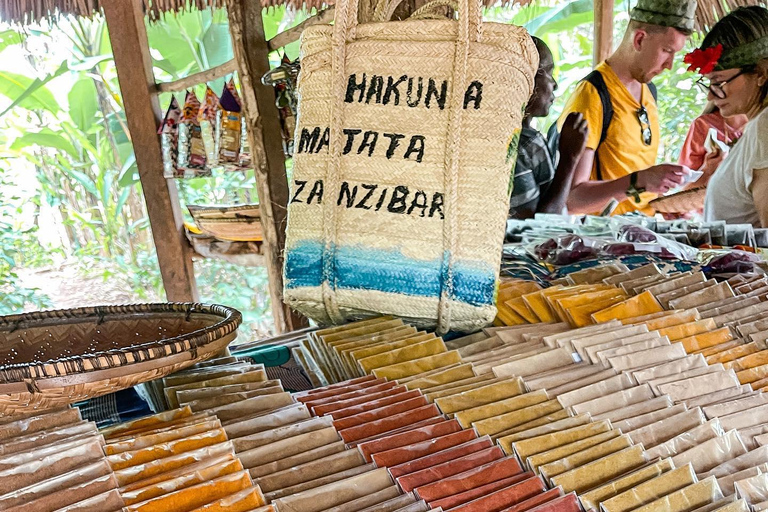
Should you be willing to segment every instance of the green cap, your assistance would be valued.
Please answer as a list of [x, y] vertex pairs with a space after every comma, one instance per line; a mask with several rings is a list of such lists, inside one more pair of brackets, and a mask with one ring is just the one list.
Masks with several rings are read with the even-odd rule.
[[697, 5], [697, 0], [639, 0], [636, 6], [631, 13], [631, 19], [637, 21], [654, 25], [674, 28], [685, 31], [693, 31], [695, 27], [695, 16]]

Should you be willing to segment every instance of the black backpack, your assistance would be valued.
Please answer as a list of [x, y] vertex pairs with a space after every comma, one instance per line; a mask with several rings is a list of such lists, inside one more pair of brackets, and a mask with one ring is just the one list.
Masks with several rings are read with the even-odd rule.
[[[603, 118], [602, 128], [600, 140], [598, 146], [603, 143], [607, 136], [609, 126], [613, 118], [614, 112], [609, 92], [607, 86], [601, 73], [596, 70], [592, 70], [582, 81], [588, 82], [594, 86], [598, 93], [601, 101]], [[557, 155], [559, 148], [559, 141], [560, 135], [557, 128], [557, 121], [549, 129], [547, 133], [547, 142], [551, 155]], [[595, 156], [597, 179], [601, 181], [603, 180], [599, 161], [595, 150]], [[655, 102], [657, 99], [657, 89], [653, 83], [647, 83]]]

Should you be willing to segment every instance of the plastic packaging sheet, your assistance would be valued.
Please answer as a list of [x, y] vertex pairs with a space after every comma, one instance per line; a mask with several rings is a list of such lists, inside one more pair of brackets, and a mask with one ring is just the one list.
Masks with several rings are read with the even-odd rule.
[[622, 434], [617, 429], [606, 432], [559, 447], [531, 456], [526, 460], [526, 464], [529, 469], [536, 471], [541, 466], [555, 462], [613, 439], [617, 438]]
[[385, 378], [391, 380], [395, 380], [424, 373], [439, 368], [461, 363], [461, 357], [457, 351], [446, 352], [414, 360], [395, 364], [375, 369], [372, 373], [379, 378]]
[[728, 371], [718, 372], [692, 377], [682, 380], [659, 385], [658, 389], [660, 394], [666, 394], [672, 397], [676, 402], [683, 401], [706, 394], [731, 388], [736, 388], [742, 386], [733, 370]]
[[637, 509], [636, 512], [684, 512], [707, 504], [722, 498], [722, 494], [714, 478], [709, 478], [670, 494], [651, 503]]
[[421, 377], [407, 382], [406, 386], [409, 390], [426, 389], [444, 384], [452, 383], [457, 381], [475, 377], [471, 364], [461, 364], [454, 367], [430, 376]]
[[402, 501], [402, 505], [406, 506], [416, 501], [412, 494], [408, 495], [401, 495], [399, 489], [394, 485], [384, 489], [337, 506], [327, 509], [322, 512], [356, 512], [368, 510], [368, 507], [374, 507], [378, 505], [382, 505], [380, 510], [384, 511], [388, 510], [383, 505], [384, 504], [397, 498], [400, 496], [407, 499]]
[[765, 349], [765, 342], [751, 342], [742, 344], [740, 343], [733, 347], [719, 352], [707, 357], [707, 361], [711, 364], [716, 363], [727, 363], [734, 362], [739, 359], [761, 351]]
[[768, 423], [768, 404], [755, 407], [723, 416], [720, 419], [724, 428], [727, 430], [734, 429], [743, 429], [754, 426]]
[[626, 512], [642, 506], [697, 482], [696, 475], [691, 465], [684, 465], [640, 484], [603, 502], [600, 507], [605, 512]]
[[664, 419], [629, 432], [629, 435], [635, 443], [641, 444], [647, 448], [651, 448], [702, 424], [706, 421], [701, 409], [697, 408]]
[[498, 438], [498, 443], [508, 455], [512, 455], [514, 452], [512, 444], [518, 441], [551, 433], [585, 425], [591, 422], [589, 415], [584, 414], [552, 422], [521, 432]]
[[649, 291], [655, 296], [694, 284], [705, 281], [706, 279], [705, 275], [701, 272], [697, 272], [693, 273], [683, 273], [679, 275], [674, 275], [666, 280], [646, 289]]
[[375, 369], [426, 357], [433, 356], [447, 351], [444, 343], [441, 338], [435, 338], [408, 346], [397, 348], [357, 360], [357, 363], [365, 374], [370, 373]]
[[308, 409], [304, 405], [298, 404], [291, 404], [293, 405], [273, 411], [269, 413], [233, 421], [224, 425], [224, 429], [230, 439], [234, 439], [245, 436], [269, 430], [286, 425], [309, 419], [311, 416]]
[[56, 512], [89, 512], [122, 511], [123, 502], [117, 490], [111, 490], [106, 492], [71, 505], [56, 509]]
[[756, 407], [768, 404], [768, 394], [759, 394], [751, 396], [703, 407], [702, 409], [706, 416], [710, 418], [726, 416], [732, 414]]
[[628, 374], [620, 374], [609, 378], [566, 393], [558, 395], [557, 399], [561, 404], [565, 408], [609, 394], [636, 386], [634, 379]]
[[659, 460], [618, 477], [610, 482], [599, 486], [580, 495], [580, 500], [585, 510], [596, 509], [600, 503], [620, 494], [669, 471], [673, 470], [673, 467], [670, 459]]
[[543, 493], [548, 489], [543, 481], [538, 477], [533, 477], [503, 489], [494, 492], [454, 508], [454, 512], [480, 512], [492, 510], [501, 510], [509, 507]]
[[679, 381], [690, 378], [724, 371], [724, 367], [720, 364], [714, 364], [709, 366], [689, 370], [676, 375], [667, 376], [652, 380], [648, 382], [654, 392], [658, 395], [662, 394], [659, 388], [659, 386], [670, 383]]
[[[522, 379], [514, 378], [478, 387], [478, 388], [455, 395], [437, 399], [436, 398], [435, 403], [444, 414], [450, 414], [469, 409], [475, 408], [501, 400], [512, 398], [521, 395], [526, 391]], [[548, 398], [546, 391], [541, 390], [536, 396], [542, 397], [542, 402]]]
[[[334, 417], [333, 426], [338, 430], [342, 430], [380, 419], [409, 411], [424, 406], [428, 404], [426, 398], [417, 391], [404, 393], [409, 395], [416, 393], [414, 397], [377, 408], [356, 414], [336, 419]], [[394, 395], [396, 396], [388, 399], [381, 399], [377, 402], [382, 403], [389, 401], [400, 395]]]
[[514, 458], [505, 458], [464, 472], [418, 488], [415, 491], [418, 497], [428, 502], [432, 502], [442, 498], [460, 493], [493, 482], [522, 474], [522, 469], [519, 464]]
[[611, 358], [633, 354], [658, 347], [667, 346], [671, 345], [669, 338], [666, 336], [655, 336], [642, 341], [637, 342], [597, 352], [595, 355], [599, 363], [608, 364]]
[[721, 477], [717, 478], [718, 483], [724, 495], [733, 495], [735, 492], [735, 483], [742, 480], [759, 475], [768, 473], [768, 462], [752, 467]]
[[482, 497], [499, 490], [504, 489], [510, 486], [531, 478], [533, 474], [528, 472], [492, 482], [466, 491], [429, 502], [429, 506], [434, 509], [439, 507], [445, 510], [449, 510]]
[[734, 486], [737, 496], [746, 500], [750, 504], [755, 504], [768, 501], [768, 474], [763, 473], [740, 480], [735, 482]]
[[281, 385], [251, 391], [225, 394], [223, 392], [218, 396], [205, 398], [181, 403], [187, 405], [195, 412], [199, 412], [226, 405], [232, 404], [253, 398], [279, 394], [285, 392]]
[[227, 512], [235, 510], [257, 510], [265, 503], [257, 488], [250, 488], [212, 502], [207, 504], [192, 511], [193, 512]]
[[629, 433], [649, 425], [682, 413], [688, 410], [685, 404], [672, 405], [643, 414], [635, 416], [622, 420], [613, 422], [613, 427], [619, 429], [624, 433]]
[[[395, 512], [416, 502], [416, 499], [413, 493], [408, 493], [387, 500], [378, 504], [370, 506], [361, 510], [356, 508], [350, 509], [350, 512], [354, 511], [363, 512]], [[347, 504], [343, 504], [338, 506], [327, 509], [322, 512], [330, 512], [334, 511], [338, 508], [341, 510]], [[354, 500], [347, 503], [354, 503]], [[392, 486], [396, 489], [398, 487]], [[397, 492], [400, 492], [398, 488]]]
[[400, 395], [407, 391], [406, 386], [400, 385], [377, 392], [354, 397], [343, 400], [333, 401], [326, 404], [313, 407], [313, 414], [317, 416], [322, 416], [344, 410], [353, 410], [354, 407], [363, 405], [364, 406], [383, 398]]
[[701, 407], [734, 399], [736, 397], [740, 397], [744, 398], [750, 396], [754, 393], [749, 385], [743, 385], [738, 388], [731, 388], [693, 398], [686, 401], [687, 405], [691, 408], [696, 407]]
[[[383, 379], [377, 379], [349, 388], [340, 388], [316, 395], [300, 396], [295, 397], [298, 401], [304, 403], [310, 410], [319, 405], [323, 405], [358, 397], [367, 396], [397, 387], [397, 383], [392, 381], [387, 382]], [[367, 386], [360, 388], [363, 385]]]
[[499, 438], [523, 432], [566, 419], [572, 416], [569, 410], [562, 409], [553, 413], [542, 416], [535, 419], [491, 435], [492, 440], [496, 442]]
[[600, 333], [582, 336], [571, 340], [571, 344], [574, 349], [584, 360], [589, 352], [588, 350], [593, 347], [597, 347], [620, 340], [633, 338], [650, 333], [646, 325], [629, 325], [627, 326], [619, 326], [612, 330]]
[[210, 409], [210, 412], [214, 414], [223, 422], [239, 418], [251, 414], [276, 409], [290, 405], [294, 400], [289, 392], [251, 398], [231, 404], [221, 406]]
[[675, 456], [693, 448], [702, 443], [720, 436], [724, 436], [725, 432], [720, 423], [719, 419], [716, 418], [703, 424], [673, 438], [667, 441], [645, 451], [649, 457], [662, 457]]
[[[596, 383], [617, 375], [617, 372], [611, 368], [606, 368], [601, 365], [588, 365], [595, 369], [595, 370], [588, 375], [565, 382], [555, 387], [546, 387], [551, 396], [556, 397], [564, 393], [579, 389], [585, 386]], [[579, 364], [574, 366], [586, 365], [586, 363]]]
[[[617, 336], [610, 341], [592, 345], [585, 347], [579, 353], [583, 353], [582, 358], [595, 364], [602, 362], [598, 357], [598, 353], [609, 350], [635, 344], [637, 343], [660, 338], [659, 332], [655, 331], [653, 332], [641, 332], [640, 334], [623, 337]], [[647, 326], [645, 324], [630, 327], [637, 329], [647, 330]]]
[[472, 425], [479, 435], [495, 435], [507, 431], [512, 428], [559, 411], [563, 410], [562, 406], [555, 398], [541, 403], [488, 418], [473, 422]]
[[708, 289], [716, 285], [716, 281], [712, 279], [690, 285], [657, 295], [657, 299], [664, 308], [671, 309], [670, 302], [671, 301], [702, 290]]
[[405, 432], [419, 428], [436, 424], [445, 421], [445, 417], [441, 415], [435, 416], [399, 427], [385, 432], [379, 433], [357, 440], [350, 442], [348, 446], [351, 448], [363, 443], [383, 438], [388, 436]]
[[493, 367], [493, 373], [497, 376], [502, 377], [506, 376], [515, 377], [517, 376], [524, 377], [545, 371], [574, 364], [574, 362], [571, 351], [567, 349], [551, 349], [553, 350]]
[[422, 389], [421, 390], [428, 398], [431, 403], [436, 399], [445, 396], [449, 396], [490, 384], [500, 382], [505, 379], [498, 379], [490, 373], [485, 375], [475, 376], [471, 378], [461, 380], [438, 386]]
[[389, 466], [389, 471], [393, 478], [398, 478], [404, 475], [409, 474], [468, 455], [485, 450], [493, 446], [493, 444], [489, 437], [485, 436], [444, 450], [439, 450], [427, 455], [412, 459], [397, 465]]
[[467, 443], [478, 437], [473, 430], [462, 430], [433, 439], [429, 439], [412, 444], [377, 453], [371, 457], [378, 467], [390, 467], [395, 466], [451, 448]]
[[433, 404], [432, 404], [388, 417], [376, 420], [340, 431], [339, 434], [347, 444], [374, 436], [380, 434], [414, 423], [428, 419], [433, 417], [440, 416], [439, 409]]
[[52, 429], [28, 434], [23, 436], [11, 438], [0, 443], [0, 456], [4, 456], [32, 449], [36, 447], [52, 444], [71, 438], [88, 434], [97, 433], [97, 429], [94, 423], [85, 421], [74, 423], [75, 424]]
[[649, 319], [644, 322], [647, 327], [651, 331], [669, 328], [678, 325], [694, 322], [700, 320], [700, 315], [697, 310], [686, 310], [668, 311], [666, 315], [661, 317]]
[[573, 350], [572, 342], [576, 340], [582, 340], [619, 329], [623, 327], [621, 323], [615, 320], [612, 320], [601, 324], [588, 326], [563, 332], [553, 334], [543, 337], [543, 342], [552, 347], [567, 348], [565, 349]]
[[700, 476], [704, 478], [711, 476], [719, 478], [724, 477], [737, 472], [764, 464], [768, 459], [768, 446], [764, 446], [748, 452], [733, 459], [725, 462], [719, 465]]
[[301, 482], [288, 487], [277, 489], [265, 494], [267, 501], [271, 502], [277, 499], [332, 483], [342, 481], [361, 474], [368, 473], [377, 468], [372, 464], [361, 465], [344, 470], [325, 475], [311, 480]]
[[177, 392], [177, 397], [180, 402], [185, 405], [189, 402], [215, 397], [220, 395], [247, 392], [272, 390], [276, 388], [283, 392], [281, 381], [277, 380], [268, 380], [266, 381], [250, 382], [246, 383], [194, 389], [182, 389]]
[[344, 450], [344, 451], [314, 460], [261, 477], [253, 480], [266, 494], [280, 489], [289, 488], [296, 485], [338, 473], [358, 467], [363, 466], [365, 462], [361, 454], [355, 450]]
[[227, 441], [227, 437], [223, 429], [216, 429], [182, 439], [177, 439], [173, 441], [131, 451], [111, 455], [106, 457], [115, 471], [142, 464], [152, 461], [225, 442]]
[[13, 512], [31, 511], [40, 512], [51, 512], [63, 506], [68, 506], [96, 495], [104, 493], [117, 488], [117, 483], [113, 475], [107, 474], [75, 483], [75, 478], [70, 478], [65, 488], [58, 484], [59, 488], [51, 492], [50, 480], [3, 497], [0, 501], [0, 506], [4, 511]]
[[276, 461], [301, 453], [307, 450], [330, 444], [340, 439], [336, 430], [332, 427], [327, 427], [322, 429], [279, 440], [266, 445], [260, 446], [243, 452], [239, 452], [238, 456], [246, 468], [252, 468], [265, 463]]
[[159, 475], [155, 481], [150, 480], [138, 482], [132, 486], [126, 487], [120, 489], [121, 494], [127, 506], [148, 500], [188, 487], [238, 472], [243, 470], [242, 464], [235, 458], [230, 458], [222, 462], [202, 466], [203, 463], [183, 467], [175, 471]]
[[253, 382], [259, 382], [268, 381], [264, 367], [254, 369], [253, 365], [248, 365], [238, 372], [231, 372], [232, 374], [221, 376], [214, 378], [172, 386], [167, 384], [164, 390], [166, 399], [171, 407], [180, 407], [176, 393], [182, 390], [210, 388], [222, 385], [226, 385], [243, 384]]
[[358, 448], [367, 462], [373, 461], [371, 455], [378, 453], [436, 438], [457, 432], [462, 429], [457, 420], [453, 419], [444, 421], [431, 425], [384, 437], [380, 439], [359, 444]]
[[370, 472], [354, 476], [345, 480], [328, 484], [276, 500], [274, 504], [280, 510], [286, 512], [317, 512], [346, 503], [382, 490], [391, 487], [393, 483], [384, 467]]
[[297, 466], [329, 456], [345, 451], [346, 447], [343, 441], [339, 441], [316, 448], [304, 451], [296, 455], [257, 466], [249, 469], [250, 476], [254, 479], [282, 471]]
[[0, 425], [0, 441], [4, 441], [11, 438], [22, 436], [52, 429], [80, 422], [81, 420], [79, 409], [63, 409], [58, 411], [54, 411], [38, 416], [31, 417]]
[[521, 460], [525, 460], [529, 457], [538, 453], [544, 452], [555, 448], [611, 430], [611, 425], [609, 421], [600, 421], [560, 431], [549, 433], [515, 442], [512, 446], [515, 452]]
[[618, 392], [607, 395], [585, 402], [576, 405], [571, 408], [576, 414], [587, 413], [595, 415], [622, 408], [654, 398], [651, 388], [647, 384], [638, 386]]
[[212, 417], [194, 424], [180, 427], [179, 428], [155, 434], [140, 435], [135, 437], [131, 437], [117, 442], [112, 442], [104, 447], [106, 455], [114, 455], [120, 453], [138, 450], [151, 447], [159, 444], [166, 443], [189, 437], [220, 428], [221, 426], [220, 421], [216, 418]]
[[739, 371], [745, 370], [768, 364], [768, 350], [763, 350], [755, 353], [746, 355], [736, 360], [725, 363], [726, 368], [731, 369], [738, 372]]
[[247, 451], [256, 448], [285, 439], [299, 435], [328, 428], [332, 426], [332, 422], [330, 417], [324, 417], [322, 418], [313, 418], [295, 423], [248, 435], [237, 438], [232, 441], [237, 452]]
[[32, 485], [73, 470], [79, 467], [98, 461], [103, 458], [102, 443], [101, 439], [95, 438], [58, 452], [46, 455], [40, 458], [0, 471], [0, 496], [19, 489]]
[[4, 471], [29, 462], [73, 448], [84, 443], [95, 443], [103, 444], [103, 438], [97, 433], [84, 434], [86, 435], [77, 436], [61, 441], [55, 444], [49, 444], [37, 447], [0, 457], [0, 472]]
[[414, 489], [442, 479], [483, 465], [503, 458], [504, 454], [500, 447], [494, 446], [483, 450], [448, 461], [399, 477], [397, 481], [401, 489], [406, 492], [410, 492]]
[[579, 493], [597, 486], [641, 466], [647, 462], [642, 445], [635, 445], [562, 473], [552, 478], [550, 483], [554, 486], [562, 486], [565, 492], [575, 491]]
[[[667, 396], [659, 396], [646, 401], [636, 403], [626, 407], [591, 416], [596, 421], [607, 419], [613, 422], [633, 421], [638, 417], [644, 416], [655, 412], [659, 412], [674, 405], [671, 398]], [[623, 428], [622, 431], [626, 432], [632, 429]]]
[[234, 449], [230, 441], [188, 452], [120, 470], [114, 472], [120, 486], [125, 486], [166, 472], [175, 470], [181, 467], [199, 462], [206, 459], [228, 454], [234, 454]]
[[623, 435], [599, 444], [563, 458], [559, 460], [544, 465], [538, 468], [540, 473], [550, 482], [555, 477], [571, 470], [620, 451], [630, 447], [632, 443], [628, 436]]
[[657, 378], [680, 373], [684, 371], [706, 366], [707, 364], [705, 358], [701, 355], [690, 355], [683, 358], [674, 360], [648, 368], [633, 371], [632, 374], [638, 383], [642, 384]]
[[[578, 499], [575, 493], [571, 493], [564, 496], [560, 497], [531, 509], [530, 510], [532, 512], [580, 512], [580, 509]], [[516, 510], [528, 510], [524, 508], [519, 508]]]
[[618, 371], [622, 371], [636, 369], [655, 364], [662, 364], [668, 361], [685, 358], [687, 355], [684, 348], [679, 344], [674, 344], [667, 346], [658, 347], [651, 349], [641, 351], [631, 354], [613, 357], [608, 359], [609, 364]]
[[[725, 507], [729, 507], [733, 506], [736, 501], [735, 496], [729, 496], [713, 502], [698, 508], [690, 512], [710, 512], [719, 511]], [[726, 508], [726, 510], [730, 510], [734, 512], [737, 510], [741, 511], [742, 509], [738, 508], [736, 509]], [[743, 508], [743, 512], [748, 512], [748, 507], [744, 509]], [[747, 503], [741, 502], [746, 506]]]

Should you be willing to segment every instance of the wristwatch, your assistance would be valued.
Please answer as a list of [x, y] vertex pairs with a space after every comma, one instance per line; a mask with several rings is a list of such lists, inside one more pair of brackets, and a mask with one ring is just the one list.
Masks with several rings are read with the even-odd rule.
[[640, 194], [646, 191], [644, 188], [637, 188], [637, 180], [638, 176], [637, 173], [631, 173], [630, 176], [630, 183], [625, 195], [632, 197], [637, 204], [641, 202]]

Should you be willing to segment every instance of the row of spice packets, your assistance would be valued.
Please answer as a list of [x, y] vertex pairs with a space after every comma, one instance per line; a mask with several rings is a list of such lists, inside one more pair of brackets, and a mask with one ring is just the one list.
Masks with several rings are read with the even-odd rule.
[[[657, 331], [698, 320], [687, 310], [684, 314], [659, 316], [657, 321], [630, 318], [574, 330], [567, 323], [495, 328], [446, 343], [446, 351], [458, 351], [462, 362], [441, 364], [417, 351], [388, 350], [410, 364], [386, 367], [404, 393], [417, 389], [446, 416], [501, 447], [508, 456], [515, 456], [532, 475], [558, 490], [555, 494], [575, 492], [586, 509], [659, 511], [748, 510], [747, 501], [759, 509], [766, 493], [768, 450], [762, 444], [768, 399], [742, 384], [718, 364], [708, 366], [702, 354], [688, 355], [681, 343], [674, 344]], [[405, 394], [393, 405], [391, 394], [373, 388], [334, 395], [334, 400], [312, 404], [313, 412], [321, 417], [346, 406], [369, 419], [368, 429], [387, 422], [401, 424], [416, 412], [397, 413], [411, 400]], [[391, 349], [398, 341], [381, 341], [395, 326], [387, 318], [354, 324], [344, 337], [337, 329], [314, 333], [314, 350], [337, 352], [345, 337], [348, 345], [366, 340], [370, 348]], [[445, 477], [451, 467], [465, 471], [464, 459], [475, 452], [464, 443], [449, 457], [447, 434], [427, 437], [444, 458], [442, 467], [410, 478]], [[573, 345], [592, 349], [607, 362], [580, 361], [572, 357]], [[467, 510], [504, 510], [491, 505], [503, 496], [492, 492], [488, 501], [465, 505]], [[408, 437], [407, 430], [380, 442], [386, 447]], [[430, 457], [409, 448], [416, 466]], [[428, 426], [412, 428], [415, 439], [432, 429]], [[392, 382], [378, 377], [370, 386], [381, 386]], [[409, 478], [400, 479], [394, 471], [395, 480], [407, 489]], [[425, 344], [411, 333], [413, 348]], [[337, 424], [342, 428], [350, 422], [341, 414]], [[387, 454], [372, 457], [386, 465]], [[349, 386], [341, 383], [327, 389]]]
[[164, 177], [169, 178], [189, 178], [211, 176], [213, 168], [223, 168], [229, 170], [243, 170], [251, 167], [251, 156], [247, 133], [246, 125], [243, 121], [242, 101], [232, 78], [226, 84], [219, 98], [210, 87], [206, 88], [204, 99], [202, 104], [193, 91], [187, 91], [183, 106], [180, 108], [176, 98], [172, 98], [162, 124], [158, 130], [161, 140], [164, 169]]

